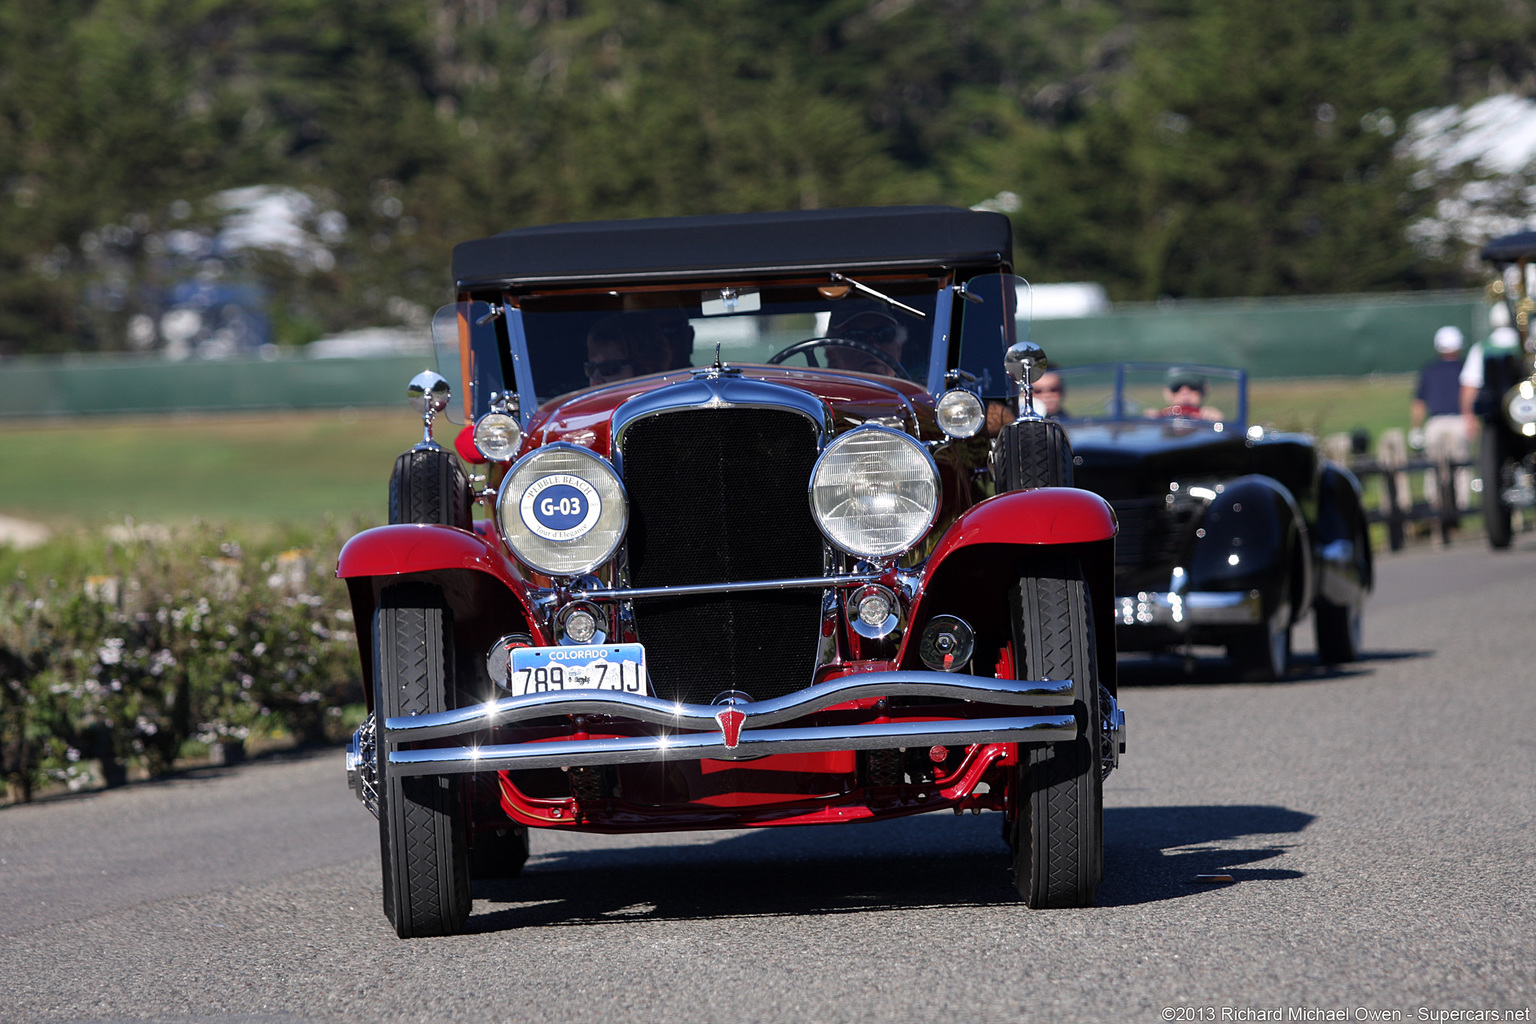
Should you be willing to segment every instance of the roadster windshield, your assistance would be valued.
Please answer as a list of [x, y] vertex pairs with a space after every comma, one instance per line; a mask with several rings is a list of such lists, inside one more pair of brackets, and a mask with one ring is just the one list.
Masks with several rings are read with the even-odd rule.
[[[924, 314], [920, 317], [822, 278], [811, 282], [526, 295], [517, 300], [533, 389], [538, 403], [575, 390], [643, 375], [712, 364], [717, 356], [727, 364], [781, 363], [790, 368], [818, 367], [911, 379], [926, 386], [932, 374], [933, 336], [940, 281], [925, 278], [870, 281], [885, 295]], [[814, 339], [836, 339], [808, 345]]]
[[1237, 369], [1185, 364], [1147, 363], [1119, 363], [1054, 369], [1055, 379], [1046, 383], [1058, 389], [1059, 411], [1054, 414], [1063, 420], [1141, 420], [1151, 418], [1177, 418], [1224, 422], [1229, 428], [1247, 425], [1247, 374]]

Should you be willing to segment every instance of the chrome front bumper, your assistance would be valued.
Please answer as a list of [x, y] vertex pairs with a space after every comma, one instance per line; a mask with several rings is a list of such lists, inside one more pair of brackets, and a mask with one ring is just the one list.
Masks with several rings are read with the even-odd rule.
[[1252, 590], [1244, 592], [1140, 592], [1134, 596], [1121, 596], [1116, 599], [1115, 620], [1119, 626], [1165, 627], [1181, 633], [1194, 626], [1255, 624], [1263, 621], [1262, 603], [1259, 591]]
[[[873, 697], [930, 697], [988, 705], [1069, 708], [1074, 697], [1072, 680], [1011, 680], [930, 672], [894, 671], [848, 675], [772, 700], [704, 706], [668, 702], [656, 698], [599, 690], [576, 690], [502, 699], [436, 714], [388, 718], [377, 731], [377, 742], [385, 745], [387, 769], [397, 775], [430, 775], [711, 758], [725, 760], [754, 758], [772, 754], [1022, 742], [1060, 742], [1076, 738], [1079, 726], [1071, 712], [1005, 717], [777, 727], [848, 702]], [[607, 716], [661, 727], [655, 734], [491, 745], [398, 748], [406, 744], [471, 734], [499, 726], [558, 716]], [[348, 781], [365, 804], [373, 797], [374, 737], [371, 717], [348, 744]]]

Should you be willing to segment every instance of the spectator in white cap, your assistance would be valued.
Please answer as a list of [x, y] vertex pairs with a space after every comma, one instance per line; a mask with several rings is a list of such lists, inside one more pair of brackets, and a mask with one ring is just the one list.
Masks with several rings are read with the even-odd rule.
[[[1466, 464], [1469, 460], [1471, 434], [1461, 414], [1461, 385], [1463, 334], [1456, 326], [1442, 326], [1434, 334], [1434, 348], [1439, 358], [1423, 366], [1411, 408], [1410, 445], [1423, 451], [1436, 468], [1424, 476], [1425, 498], [1433, 510], [1439, 508], [1440, 481], [1453, 465]], [[1466, 507], [1470, 498], [1470, 480], [1468, 468], [1462, 465], [1455, 472], [1455, 491], [1458, 508]]]

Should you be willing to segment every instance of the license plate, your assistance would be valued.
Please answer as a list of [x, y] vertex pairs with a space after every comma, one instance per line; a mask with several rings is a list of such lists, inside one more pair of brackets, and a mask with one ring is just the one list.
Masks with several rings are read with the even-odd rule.
[[649, 694], [643, 645], [636, 642], [595, 646], [524, 647], [511, 649], [510, 691], [516, 696], [583, 689], [598, 689], [645, 695]]

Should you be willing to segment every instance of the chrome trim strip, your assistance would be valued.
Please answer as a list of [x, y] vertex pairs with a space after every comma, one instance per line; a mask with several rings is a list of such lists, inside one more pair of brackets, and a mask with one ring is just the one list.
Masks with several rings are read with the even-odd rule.
[[1134, 596], [1116, 597], [1115, 622], [1122, 626], [1151, 626], [1166, 627], [1182, 632], [1196, 625], [1256, 624], [1264, 620], [1259, 590], [1244, 592], [1140, 592]]
[[808, 419], [816, 433], [816, 446], [819, 451], [827, 444], [833, 433], [832, 413], [828, 405], [806, 391], [780, 384], [741, 376], [735, 372], [701, 375], [633, 396], [619, 405], [611, 420], [611, 446], [622, 477], [624, 437], [629, 427], [637, 420], [669, 412], [705, 408], [760, 408], [798, 413]]
[[[766, 726], [790, 721], [845, 702], [871, 697], [923, 696], [990, 704], [1038, 706], [1062, 706], [1072, 702], [1074, 686], [1073, 680], [1011, 680], [923, 671], [889, 671], [856, 674], [824, 682], [775, 699], [732, 705], [745, 713], [750, 726]], [[572, 690], [518, 697], [506, 697], [474, 706], [430, 714], [385, 719], [382, 738], [389, 744], [448, 737], [479, 729], [559, 715], [609, 715], [675, 728], [718, 731], [716, 716], [721, 706], [673, 703], [649, 696], [602, 690]]]
[[743, 730], [735, 747], [727, 748], [717, 725], [707, 733], [562, 741], [390, 752], [389, 769], [400, 775], [427, 775], [702, 759], [735, 760], [777, 754], [941, 745], [958, 746], [983, 743], [1060, 742], [1077, 738], [1078, 723], [1072, 714], [995, 719], [882, 723], [837, 727]]
[[589, 590], [572, 590], [572, 595], [595, 600], [626, 600], [636, 598], [682, 596], [768, 590], [845, 588], [879, 581], [883, 574], [875, 572], [835, 576], [796, 578], [640, 588], [609, 588]]

